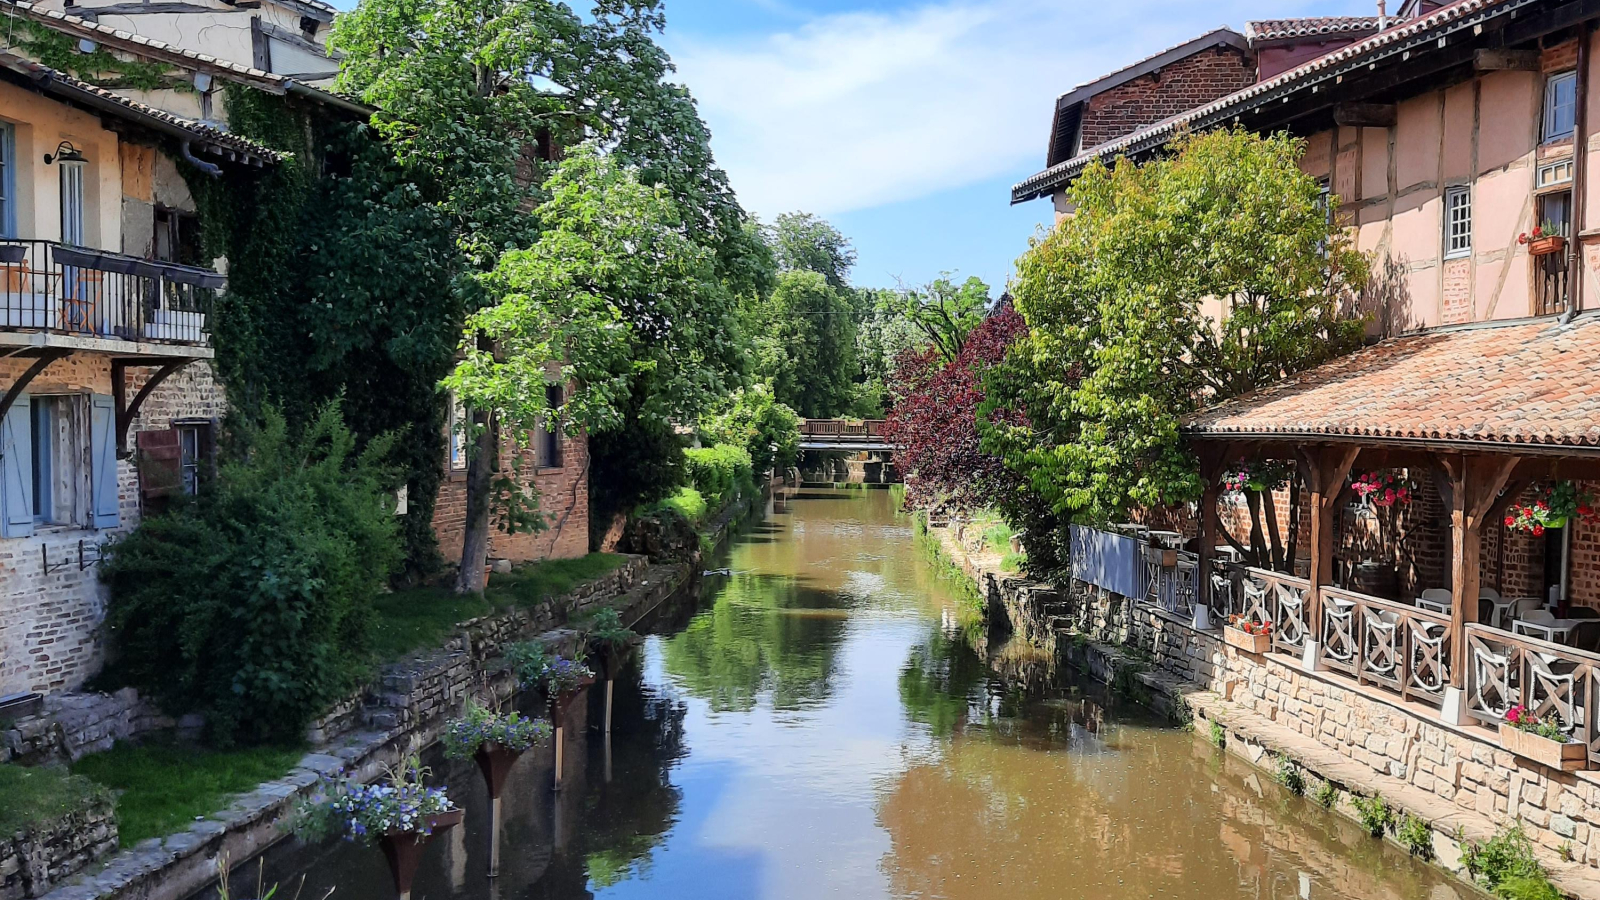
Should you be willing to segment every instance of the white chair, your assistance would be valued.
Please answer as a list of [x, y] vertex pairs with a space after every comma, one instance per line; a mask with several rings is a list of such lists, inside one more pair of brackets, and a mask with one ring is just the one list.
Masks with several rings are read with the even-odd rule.
[[1417, 606], [1436, 612], [1447, 612], [1453, 607], [1453, 595], [1450, 590], [1438, 588], [1432, 588], [1423, 590]]
[[1478, 599], [1485, 600], [1496, 601], [1502, 599], [1500, 592], [1493, 588], [1487, 587], [1480, 587]]
[[1520, 621], [1547, 626], [1555, 624], [1556, 620], [1555, 616], [1547, 610], [1543, 609], [1535, 609], [1522, 613], [1519, 617]]

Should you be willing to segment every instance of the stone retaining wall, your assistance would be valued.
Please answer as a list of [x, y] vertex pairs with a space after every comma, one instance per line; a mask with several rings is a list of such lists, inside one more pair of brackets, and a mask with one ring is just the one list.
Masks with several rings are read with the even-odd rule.
[[1585, 897], [1600, 894], [1600, 772], [1560, 772], [1512, 755], [1499, 747], [1497, 733], [1483, 726], [1446, 726], [1435, 708], [1399, 698], [1336, 673], [1303, 671], [1299, 661], [1272, 655], [1257, 657], [1226, 646], [1219, 630], [1199, 631], [1186, 619], [1078, 581], [1064, 588], [1003, 575], [974, 565], [959, 542], [941, 530], [938, 535], [945, 550], [976, 579], [989, 604], [1022, 639], [1112, 684], [1133, 677], [1194, 716], [1221, 722], [1260, 763], [1266, 748], [1296, 758], [1314, 774], [1362, 794], [1379, 793], [1434, 825], [1436, 846], [1452, 845], [1458, 827], [1475, 840], [1520, 822], [1559, 884]]
[[57, 881], [78, 871], [116, 849], [118, 838], [112, 803], [108, 795], [91, 799], [75, 810], [47, 823], [16, 834], [0, 835], [0, 900], [17, 900], [42, 896]]

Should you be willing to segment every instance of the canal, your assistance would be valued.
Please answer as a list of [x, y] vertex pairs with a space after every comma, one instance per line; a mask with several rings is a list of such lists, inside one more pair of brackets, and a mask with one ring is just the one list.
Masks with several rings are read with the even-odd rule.
[[[929, 567], [888, 491], [805, 489], [735, 541], [701, 596], [657, 624], [629, 675], [618, 684], [614, 732], [608, 742], [593, 728], [572, 747], [563, 791], [552, 793], [550, 764], [524, 757], [508, 782], [501, 875], [487, 878], [487, 798], [475, 768], [434, 759], [434, 772], [467, 809], [467, 821], [429, 846], [413, 897], [530, 900], [589, 898], [1007, 898], [1152, 898], [1465, 898], [1479, 895], [1277, 784], [1266, 774], [1101, 687], [1002, 647], [1010, 677], [997, 676], [962, 636], [954, 592]], [[393, 896], [381, 853], [351, 844], [311, 847], [288, 842], [268, 853], [267, 879], [308, 900]], [[253, 862], [234, 878], [256, 882]]]

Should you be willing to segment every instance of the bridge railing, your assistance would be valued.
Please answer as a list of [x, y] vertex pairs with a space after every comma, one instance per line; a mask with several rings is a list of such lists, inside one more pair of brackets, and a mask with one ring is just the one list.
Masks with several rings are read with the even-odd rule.
[[831, 437], [866, 440], [881, 438], [884, 434], [885, 420], [877, 419], [861, 420], [839, 419], [804, 419], [801, 425], [801, 435], [815, 437]]

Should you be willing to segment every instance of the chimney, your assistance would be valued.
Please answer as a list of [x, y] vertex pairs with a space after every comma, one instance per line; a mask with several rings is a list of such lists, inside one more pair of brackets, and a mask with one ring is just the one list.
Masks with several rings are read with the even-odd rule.
[[1386, 0], [1378, 0], [1377, 4], [1378, 12], [1378, 27], [1379, 31], [1384, 31], [1387, 27]]

